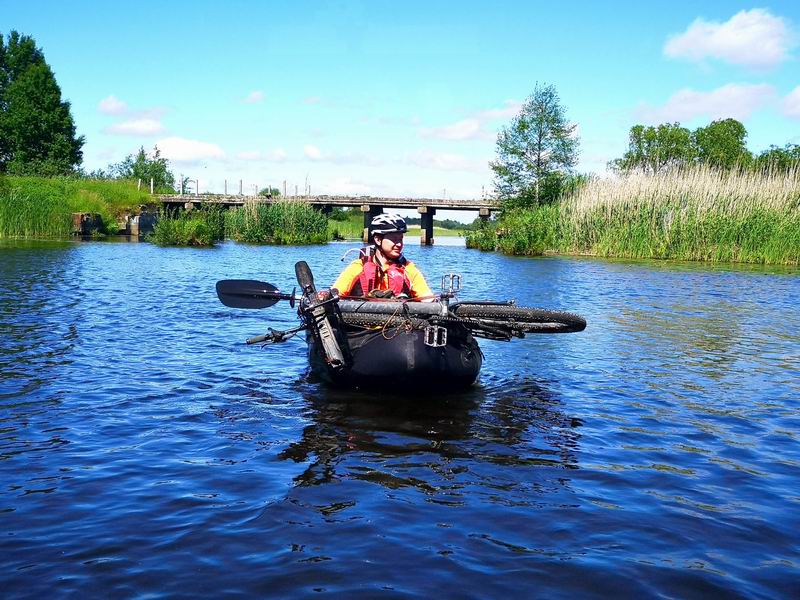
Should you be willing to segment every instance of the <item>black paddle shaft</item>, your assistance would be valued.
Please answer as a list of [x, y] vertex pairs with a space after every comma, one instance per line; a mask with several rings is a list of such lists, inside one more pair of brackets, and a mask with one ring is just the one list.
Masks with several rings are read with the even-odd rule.
[[268, 283], [255, 280], [219, 280], [216, 285], [216, 291], [219, 299], [226, 306], [234, 308], [257, 309], [269, 307], [281, 300], [288, 300], [293, 308], [295, 299], [294, 291], [290, 294], [281, 293], [276, 287]]

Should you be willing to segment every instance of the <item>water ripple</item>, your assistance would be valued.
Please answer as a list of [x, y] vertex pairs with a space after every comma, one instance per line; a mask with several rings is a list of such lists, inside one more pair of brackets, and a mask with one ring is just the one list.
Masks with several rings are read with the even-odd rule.
[[335, 278], [344, 246], [279, 249], [226, 244], [216, 250], [159, 249], [147, 244], [0, 243], [0, 544], [6, 596], [38, 596], [56, 589], [64, 596], [229, 595], [292, 597], [304, 595], [510, 597], [639, 596], [698, 597], [710, 596], [793, 597], [798, 573], [800, 431], [800, 281], [795, 270], [576, 259], [517, 259], [444, 246], [410, 250], [431, 279], [460, 265], [469, 297], [516, 298], [520, 303], [572, 310], [586, 316], [590, 325], [583, 334], [481, 343], [487, 360], [478, 385], [468, 392], [431, 398], [422, 389], [382, 394], [330, 390], [308, 379], [303, 339], [261, 349], [244, 346], [244, 338], [296, 322], [288, 306], [238, 312], [220, 306], [213, 293], [215, 280], [230, 277], [265, 279], [290, 290], [295, 260], [308, 259], [321, 283]]

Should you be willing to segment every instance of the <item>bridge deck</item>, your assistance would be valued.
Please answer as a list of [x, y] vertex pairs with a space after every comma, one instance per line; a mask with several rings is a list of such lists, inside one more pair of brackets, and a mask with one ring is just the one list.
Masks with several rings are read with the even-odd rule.
[[[285, 198], [308, 201], [311, 205], [348, 207], [361, 206], [378, 206], [384, 208], [413, 208], [427, 207], [444, 210], [477, 210], [484, 209], [490, 211], [500, 210], [499, 202], [492, 199], [443, 199], [421, 198], [388, 198], [365, 196], [334, 196], [318, 195], [316, 196], [290, 197]], [[223, 195], [185, 195], [160, 195], [159, 200], [165, 204], [185, 204], [190, 203], [195, 205], [214, 204], [229, 206], [241, 206], [246, 202], [255, 202], [270, 203], [281, 199], [257, 196]]]

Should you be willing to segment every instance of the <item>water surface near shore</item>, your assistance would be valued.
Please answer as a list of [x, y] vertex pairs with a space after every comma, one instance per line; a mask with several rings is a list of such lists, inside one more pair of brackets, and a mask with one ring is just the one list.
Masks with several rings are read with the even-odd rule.
[[306, 379], [305, 343], [299, 338], [263, 350], [242, 345], [244, 338], [297, 322], [286, 303], [261, 311], [234, 311], [217, 303], [213, 283], [222, 278], [258, 278], [291, 290], [295, 260], [308, 260], [319, 284], [330, 284], [344, 264], [338, 258], [354, 244], [281, 248], [226, 244], [214, 249], [160, 249], [148, 244], [0, 242], [0, 561], [5, 595], [246, 595], [293, 597], [308, 595], [491, 597], [560, 597], [624, 595], [788, 597], [796, 593], [800, 572], [800, 315], [797, 269], [563, 258], [523, 259], [467, 250], [454, 242], [407, 249], [435, 287], [444, 272], [462, 273], [465, 299], [516, 299], [521, 304], [579, 312], [590, 322], [583, 333], [481, 343], [486, 358], [479, 382], [470, 392], [433, 397], [418, 389], [390, 390], [381, 395], [330, 390]]

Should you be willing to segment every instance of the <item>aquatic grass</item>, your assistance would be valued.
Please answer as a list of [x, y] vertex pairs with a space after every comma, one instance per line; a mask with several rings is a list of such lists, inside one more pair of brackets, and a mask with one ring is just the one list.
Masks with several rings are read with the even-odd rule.
[[145, 191], [136, 189], [136, 182], [123, 180], [102, 180], [62, 177], [51, 178], [29, 177], [4, 177], [0, 192], [0, 222], [0, 236], [11, 237], [67, 237], [72, 234], [71, 213], [83, 212], [100, 214], [105, 233], [115, 233], [118, 222], [124, 214], [137, 212], [141, 206], [152, 202], [152, 197]]
[[0, 237], [45, 237], [49, 238], [68, 237], [71, 233], [72, 228], [71, 219], [71, 212], [58, 195], [24, 192], [11, 185], [5, 179], [0, 187]]
[[221, 207], [210, 206], [195, 210], [172, 213], [162, 211], [148, 240], [160, 246], [212, 246], [218, 241], [224, 238], [224, 228], [225, 220], [224, 213]]
[[535, 255], [551, 252], [619, 257], [781, 264], [800, 264], [800, 172], [717, 171], [708, 167], [693, 167], [654, 175], [636, 172], [612, 178], [593, 178], [556, 206], [542, 206], [531, 209], [505, 212], [498, 220], [467, 234], [467, 247], [501, 251], [505, 253]]
[[705, 166], [652, 174], [635, 172], [612, 179], [594, 179], [561, 203], [559, 250], [631, 258], [662, 258], [783, 264], [799, 264], [800, 254], [800, 171], [718, 171]]
[[226, 237], [242, 242], [284, 245], [324, 243], [330, 239], [328, 220], [325, 215], [306, 202], [297, 200], [281, 200], [269, 204], [256, 201], [246, 201], [243, 207], [228, 211], [225, 216], [225, 231]]
[[478, 249], [484, 251], [495, 251], [498, 246], [498, 222], [494, 221], [487, 221], [481, 223], [478, 227], [465, 233], [465, 244], [467, 248]]

